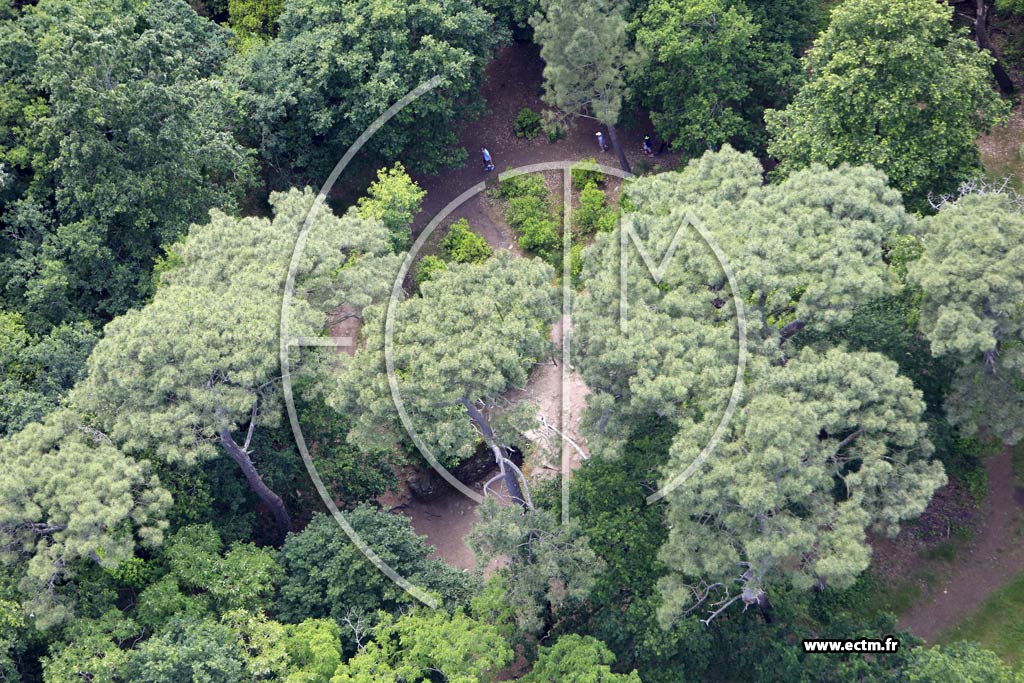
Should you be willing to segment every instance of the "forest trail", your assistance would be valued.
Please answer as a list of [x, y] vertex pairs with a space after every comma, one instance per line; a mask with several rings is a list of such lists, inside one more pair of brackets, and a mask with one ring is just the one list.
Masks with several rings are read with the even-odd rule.
[[961, 549], [947, 571], [935, 585], [931, 593], [924, 595], [910, 611], [899, 618], [898, 626], [930, 642], [975, 611], [987, 597], [1024, 569], [1024, 489], [1018, 487], [1014, 475], [1010, 447], [1005, 447], [1001, 453], [985, 461], [988, 490], [983, 520], [974, 538]]
[[[532, 140], [515, 137], [514, 122], [520, 110], [528, 107], [539, 113], [548, 108], [540, 98], [543, 88], [543, 65], [537, 46], [515, 42], [500, 49], [487, 67], [485, 81], [479, 93], [487, 105], [486, 115], [463, 126], [459, 144], [470, 154], [464, 166], [446, 170], [437, 175], [410, 174], [426, 193], [421, 212], [415, 218], [412, 229], [414, 235], [419, 233], [435, 215], [460, 194], [482, 181], [496, 180], [497, 175], [507, 169], [543, 162], [587, 159], [593, 157], [603, 164], [619, 167], [613, 152], [599, 153], [595, 132], [607, 129], [590, 119], [578, 119], [565, 138], [551, 144], [543, 134]], [[680, 154], [666, 152], [653, 159], [645, 158], [641, 150], [643, 137], [654, 132], [646, 115], [629, 119], [626, 115], [619, 127], [619, 137], [634, 172], [640, 171], [644, 163], [674, 169], [678, 165]], [[495, 229], [485, 196], [479, 193], [450, 215], [450, 222], [464, 218], [497, 249], [510, 246], [508, 238]], [[486, 146], [491, 153], [496, 167], [494, 172], [483, 172], [479, 150]]]
[[[593, 121], [581, 118], [564, 139], [551, 144], [544, 135], [530, 141], [514, 136], [513, 123], [520, 109], [527, 107], [539, 112], [546, 108], [541, 100], [543, 63], [535, 46], [515, 43], [499, 50], [488, 67], [481, 95], [487, 102], [487, 114], [463, 127], [459, 143], [470, 155], [465, 165], [432, 176], [412, 174], [417, 183], [427, 192], [421, 212], [414, 219], [413, 234], [418, 234], [438, 212], [464, 191], [485, 180], [493, 181], [504, 169], [548, 161], [580, 160], [595, 157], [602, 163], [617, 167], [615, 156], [610, 152], [603, 155], [598, 152], [595, 133], [601, 128]], [[409, 517], [416, 532], [427, 537], [428, 542], [435, 547], [434, 556], [462, 569], [473, 568], [474, 559], [464, 540], [478, 518], [476, 503], [454, 489], [429, 502], [407, 497], [395, 511]], [[481, 192], [449, 215], [446, 225], [462, 218], [495, 249], [510, 249], [518, 254], [515, 237], [494, 201]], [[536, 366], [527, 389], [519, 396], [538, 404], [539, 410], [556, 426], [560, 425], [561, 407], [561, 365]], [[620, 126], [619, 137], [636, 172], [641, 161], [675, 169], [679, 154], [665, 153], [655, 159], [646, 159], [641, 152], [643, 136], [653, 131], [648, 120], [640, 120]], [[572, 371], [569, 378], [569, 436], [579, 443], [585, 443], [577, 430], [587, 391], [578, 374]], [[497, 170], [489, 173], [482, 171], [478, 150], [485, 145], [492, 154]], [[541, 477], [546, 469], [543, 461], [530, 464]], [[560, 321], [552, 330], [553, 338], [560, 337]], [[578, 467], [580, 458], [571, 454], [570, 463]], [[558, 439], [547, 434], [548, 440], [557, 443]]]

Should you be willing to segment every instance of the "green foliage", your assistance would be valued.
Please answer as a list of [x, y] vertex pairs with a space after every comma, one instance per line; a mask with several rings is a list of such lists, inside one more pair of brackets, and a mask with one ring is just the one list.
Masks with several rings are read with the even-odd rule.
[[[927, 426], [921, 419], [925, 404], [908, 379], [898, 376], [896, 364], [877, 354], [830, 351], [821, 355], [806, 349], [781, 368], [765, 368], [751, 385], [723, 440], [695, 478], [670, 493], [670, 534], [661, 556], [674, 572], [661, 581], [665, 617], [675, 617], [692, 604], [688, 576], [728, 584], [739, 576], [742, 589], [757, 594], [784, 577], [797, 589], [809, 589], [821, 581], [840, 588], [849, 585], [868, 565], [871, 554], [864, 535], [869, 527], [894, 535], [902, 521], [921, 514], [935, 489], [947, 483], [941, 463], [929, 460], [933, 449], [926, 437]], [[672, 449], [672, 462], [666, 473], [678, 473], [696, 459], [715, 424], [682, 421]]]
[[[555, 315], [552, 268], [536, 259], [515, 259], [503, 251], [480, 264], [453, 264], [422, 285], [419, 296], [395, 302], [392, 341], [393, 375], [413, 429], [445, 467], [457, 464], [474, 454], [479, 437], [461, 401], [488, 403], [511, 388], [524, 386], [534, 363], [547, 356], [549, 347], [548, 329]], [[341, 412], [353, 416], [352, 440], [363, 448], [389, 448], [408, 437], [395, 407], [384, 362], [384, 306], [368, 309], [362, 329], [367, 341], [340, 373], [331, 403]], [[518, 425], [507, 425], [508, 431], [498, 435], [507, 443], [520, 442]]]
[[590, 591], [596, 574], [601, 568], [600, 562], [575, 524], [561, 525], [553, 512], [539, 508], [524, 514], [520, 508], [499, 506], [492, 498], [487, 498], [479, 509], [481, 522], [474, 526], [468, 541], [481, 568], [495, 557], [507, 557], [509, 562], [496, 571], [505, 583], [506, 601], [513, 609], [518, 630], [522, 634], [538, 634], [553, 624], [573, 603], [584, 599]]
[[285, 0], [228, 0], [229, 23], [243, 43], [247, 41], [254, 41], [270, 39], [276, 32], [276, 23], [285, 6]]
[[205, 592], [213, 602], [213, 609], [219, 613], [237, 609], [255, 611], [269, 607], [275, 584], [280, 577], [281, 571], [272, 552], [249, 544], [235, 543], [224, 552], [222, 540], [211, 524], [181, 528], [170, 540], [164, 550], [164, 555], [179, 586], [186, 589]]
[[408, 681], [412, 683], [426, 683], [433, 680], [435, 675], [453, 683], [478, 683], [492, 679], [493, 674], [513, 660], [513, 651], [495, 627], [477, 622], [460, 612], [450, 615], [444, 612], [422, 610], [396, 618], [384, 614], [374, 631], [374, 639], [340, 668], [330, 683], [383, 683], [387, 681]]
[[344, 152], [378, 116], [414, 88], [434, 76], [442, 76], [445, 86], [416, 101], [370, 139], [359, 156], [377, 167], [400, 156], [419, 171], [432, 171], [460, 162], [466, 153], [457, 146], [452, 121], [470, 120], [483, 111], [478, 95], [487, 57], [504, 35], [495, 29], [493, 18], [469, 0], [441, 3], [436, 0], [377, 0], [371, 3], [360, 0], [288, 0], [278, 20], [277, 38], [251, 47], [232, 61], [228, 68], [239, 88], [238, 107], [244, 136], [281, 178], [325, 178]]
[[572, 183], [574, 189], [578, 191], [583, 190], [591, 185], [602, 186], [605, 181], [605, 175], [597, 166], [597, 159], [592, 157], [573, 165], [571, 169]]
[[421, 285], [431, 279], [435, 277], [440, 273], [447, 269], [447, 262], [443, 259], [434, 255], [426, 255], [418, 262], [416, 272], [416, 279], [417, 285]]
[[182, 0], [144, 4], [110, 0], [88, 3], [45, 0], [6, 23], [0, 35], [0, 82], [5, 83], [0, 99], [0, 162], [13, 171], [2, 201], [0, 255], [3, 307], [25, 313], [30, 329], [39, 332], [62, 321], [107, 319], [133, 306], [148, 294], [150, 268], [161, 247], [181, 237], [189, 223], [202, 219], [213, 206], [230, 212], [254, 179], [253, 156], [233, 139], [229, 111], [230, 89], [218, 75], [227, 56], [229, 32], [200, 17]]
[[[628, 290], [626, 333], [617, 315], [622, 291], [619, 233], [599, 236], [585, 259], [584, 286], [574, 314], [580, 370], [592, 391], [587, 412], [588, 440], [597, 457], [616, 457], [638, 421], [657, 414], [678, 426], [662, 485], [694, 463], [720, 421], [735, 379], [738, 332], [730, 282], [718, 257], [702, 240], [682, 239], [669, 259], [663, 256], [687, 219], [698, 221], [723, 255], [744, 303], [748, 349], [744, 397], [724, 436], [697, 475], [669, 494], [670, 536], [660, 555], [671, 573], [661, 579], [661, 614], [669, 622], [703, 597], [696, 578], [728, 587], [708, 598], [738, 597], [731, 588], [738, 587], [748, 601], [789, 582], [804, 591], [820, 580], [847, 584], [868, 565], [869, 551], [863, 536], [868, 527], [892, 532], [901, 521], [919, 514], [945, 478], [940, 464], [931, 462], [923, 400], [910, 381], [898, 375], [896, 364], [877, 354], [803, 350], [790, 354], [787, 342], [799, 327], [820, 332], [848, 323], [859, 305], [888, 293], [893, 283], [883, 257], [886, 238], [909, 229], [911, 221], [879, 172], [864, 168], [804, 171], [777, 185], [762, 186], [758, 163], [727, 148], [690, 163], [683, 172], [660, 174], [631, 183], [626, 192], [635, 211], [631, 225], [648, 255], [644, 260], [631, 253], [624, 273]], [[664, 259], [657, 282], [649, 270]]]
[[608, 206], [606, 193], [591, 182], [582, 190], [579, 200], [579, 205], [573, 212], [573, 226], [576, 233], [580, 235], [587, 235], [597, 232], [610, 232], [615, 229], [619, 213]]
[[993, 652], [982, 649], [973, 643], [957, 643], [947, 646], [936, 646], [916, 650], [906, 673], [908, 683], [954, 683], [972, 681], [988, 683], [1017, 683], [1022, 679]]
[[[372, 614], [376, 610], [396, 611], [415, 600], [386, 576], [353, 544], [335, 519], [317, 514], [303, 532], [289, 535], [281, 551], [280, 561], [284, 571], [275, 611], [283, 621], [298, 622], [304, 619], [330, 617], [340, 622], [347, 617]], [[448, 607], [465, 604], [476, 586], [473, 578], [439, 560], [429, 559], [431, 548], [415, 533], [407, 517], [376, 510], [365, 503], [346, 514], [348, 521], [366, 544], [394, 570], [414, 584], [440, 596]]]
[[234, 632], [226, 626], [209, 620], [199, 621], [182, 619], [172, 621], [165, 629], [144, 642], [130, 654], [124, 666], [123, 675], [125, 679], [142, 683], [178, 683], [182, 681], [202, 681], [206, 683], [243, 683], [244, 665]]
[[533, 252], [556, 267], [560, 265], [562, 248], [561, 226], [552, 214], [552, 208], [544, 178], [541, 174], [525, 174], [511, 177], [502, 181], [500, 188], [501, 196], [507, 200], [505, 214], [508, 221], [519, 236], [518, 241], [520, 248]]
[[517, 137], [533, 140], [541, 133], [542, 125], [542, 117], [530, 108], [522, 108], [514, 121], [513, 128]]
[[132, 557], [136, 544], [159, 545], [166, 525], [161, 516], [171, 502], [146, 464], [129, 459], [100, 434], [91, 438], [80, 429], [74, 416], [63, 410], [51, 414], [43, 424], [35, 423], [0, 442], [0, 468], [5, 474], [0, 480], [0, 532], [3, 538], [3, 563], [18, 563], [19, 586], [25, 610], [35, 612], [37, 628], [44, 629], [66, 618], [75, 606], [65, 604], [55, 586], [75, 573], [80, 561], [94, 561], [110, 568]]
[[463, 218], [449, 226], [448, 232], [440, 243], [440, 247], [448, 259], [456, 263], [481, 263], [492, 256], [492, 249], [485, 239], [472, 231], [467, 220]]
[[0, 435], [17, 431], [31, 422], [42, 420], [44, 416], [56, 408], [73, 385], [83, 377], [86, 359], [98, 337], [98, 332], [88, 323], [63, 323], [51, 329], [46, 335], [34, 336], [26, 331], [21, 314], [0, 311]]
[[653, 0], [637, 21], [636, 42], [650, 59], [643, 69], [637, 69], [639, 82], [634, 85], [642, 103], [652, 111], [652, 121], [660, 136], [674, 141], [674, 146], [691, 154], [737, 139], [749, 136], [749, 122], [745, 120], [743, 107], [751, 92], [750, 81], [756, 69], [757, 52], [754, 41], [758, 28], [743, 5], [722, 0], [689, 0], [685, 2]]
[[[301, 385], [296, 387], [296, 407], [303, 432], [311, 449], [311, 456], [322, 479], [328, 487], [336, 503], [344, 509], [355, 507], [360, 501], [373, 499], [398, 485], [395, 469], [404, 462], [402, 457], [392, 449], [361, 449], [348, 439], [352, 419], [331, 408], [313, 386]], [[298, 464], [302, 457], [291, 445], [294, 440], [290, 426], [283, 426], [274, 434], [277, 440], [290, 445], [282, 454], [287, 461]], [[304, 469], [284, 481], [305, 480], [306, 473]]]
[[925, 221], [924, 253], [918, 261], [910, 264], [908, 278], [923, 291], [919, 326], [936, 356], [950, 356], [963, 364], [956, 376], [956, 389], [948, 398], [947, 408], [952, 422], [959, 424], [969, 436], [982, 425], [1011, 445], [1024, 437], [1024, 312], [1020, 306], [1024, 291], [1024, 218], [1005, 195], [968, 195]]
[[682, 2], [655, 0], [636, 13], [634, 20], [636, 43], [646, 56], [642, 68], [636, 70], [631, 81], [638, 103], [651, 111], [652, 121], [661, 138], [672, 141], [673, 147], [693, 155], [729, 142], [760, 150], [766, 143], [762, 120], [765, 107], [784, 107], [797, 88], [800, 68], [797, 58], [816, 34], [823, 11], [815, 0], [750, 0], [741, 3], [730, 0], [686, 0]]
[[618, 0], [590, 0], [570, 3], [563, 0], [541, 0], [539, 12], [529, 20], [535, 31], [535, 42], [541, 46], [541, 56], [544, 62], [544, 101], [567, 116], [589, 114], [605, 125], [613, 126], [618, 122], [624, 98], [628, 96], [625, 73], [637, 60], [628, 47], [627, 23], [623, 14], [625, 3]]
[[[627, 333], [617, 315], [622, 293], [619, 230], [599, 235], [584, 257], [584, 293], [579, 297], [574, 315], [581, 373], [590, 388], [587, 441], [598, 451], [614, 452], [637, 418], [656, 413], [669, 417], [722, 415], [735, 378], [738, 337], [732, 287], [718, 257], [703, 239], [690, 239], [689, 221], [697, 221], [722, 252], [744, 303], [750, 352], [772, 356], [779, 353], [780, 336], [789, 324], [819, 333], [846, 323], [859, 305], [890, 292], [894, 278], [883, 260], [885, 239], [910, 229], [911, 220], [881, 174], [868, 168], [814, 169], [795, 174], [783, 184], [762, 186], [761, 167], [754, 157], [727, 148], [690, 162], [683, 171], [646, 177], [629, 184], [622, 205], [632, 207], [632, 228], [652, 264], [650, 268], [627, 237]], [[665, 257], [680, 230], [683, 236], [669, 260]], [[652, 269], [660, 266], [663, 276], [655, 283]]]
[[532, 670], [520, 680], [524, 683], [639, 683], [641, 680], [635, 670], [629, 674], [613, 674], [609, 665], [615, 661], [615, 656], [603, 643], [591, 637], [573, 634], [560, 637], [553, 647], [542, 647]]
[[[922, 207], [929, 192], [952, 192], [961, 181], [980, 172], [976, 135], [1005, 120], [1008, 109], [991, 86], [990, 55], [978, 50], [962, 29], [951, 27], [952, 5], [924, 0], [913, 0], [895, 5], [884, 0], [851, 0], [833, 9], [830, 25], [803, 59], [809, 78], [786, 109], [766, 113], [767, 126], [773, 137], [767, 151], [782, 161], [777, 173], [785, 175], [816, 162], [834, 166], [842, 163], [871, 164], [884, 171], [913, 207]], [[908, 44], [906, 36], [916, 37]]]
[[543, 175], [535, 173], [533, 174], [518, 174], [501, 180], [499, 189], [501, 197], [506, 200], [525, 197], [547, 197], [547, 190], [544, 180]]
[[529, 21], [539, 8], [540, 4], [539, 0], [480, 0], [479, 5], [495, 17], [499, 25], [510, 29], [513, 37], [520, 40], [527, 40], [531, 38], [532, 32]]
[[342, 662], [341, 628], [334, 621], [327, 619], [310, 619], [297, 624], [282, 624], [268, 619], [263, 615], [238, 610], [225, 614], [221, 620], [237, 635], [249, 680], [280, 680], [289, 683], [315, 683], [329, 681]]
[[392, 169], [379, 169], [376, 181], [369, 186], [366, 196], [361, 198], [358, 203], [358, 212], [361, 217], [381, 221], [389, 231], [391, 247], [396, 252], [407, 249], [411, 240], [410, 229], [414, 217], [421, 209], [422, 201], [426, 194], [409, 176], [400, 162], [396, 162]]
[[[289, 262], [313, 196], [311, 192], [293, 191], [271, 197], [276, 213], [273, 221], [255, 218], [238, 219], [214, 212], [208, 226], [193, 226], [188, 237], [174, 247], [183, 264], [164, 273], [163, 281], [150, 303], [111, 322], [90, 357], [88, 378], [74, 391], [74, 403], [129, 453], [151, 452], [160, 460], [192, 465], [215, 456], [223, 448], [246, 474], [255, 492], [274, 514], [279, 526], [287, 526], [281, 500], [261, 485], [248, 455], [232, 434], [253, 419], [273, 427], [281, 418], [275, 379], [280, 373], [281, 304]], [[286, 325], [293, 336], [316, 336], [323, 327], [327, 312], [345, 303], [357, 310], [386, 294], [388, 276], [397, 266], [398, 257], [390, 254], [387, 231], [382, 223], [350, 213], [339, 219], [323, 208], [307, 236], [306, 249], [295, 270], [297, 295], [292, 300]]]

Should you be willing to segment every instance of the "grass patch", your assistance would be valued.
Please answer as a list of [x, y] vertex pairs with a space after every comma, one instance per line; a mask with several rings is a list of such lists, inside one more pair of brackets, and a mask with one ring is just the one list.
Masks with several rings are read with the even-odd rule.
[[928, 561], [949, 562], [953, 562], [956, 558], [958, 554], [960, 543], [953, 541], [946, 541], [936, 546], [929, 548], [922, 553], [922, 557]]
[[938, 643], [947, 643], [960, 640], [976, 641], [983, 647], [994, 651], [1008, 664], [1014, 667], [1024, 664], [1024, 648], [1020, 647], [1024, 639], [1024, 573], [1021, 573], [989, 597], [976, 612], [940, 636]]
[[[813, 615], [821, 621], [826, 623], [834, 614], [847, 613], [866, 620], [878, 615], [888, 613], [899, 615], [908, 611], [921, 596], [921, 590], [916, 581], [911, 579], [902, 579], [898, 581], [885, 581], [870, 570], [861, 574], [850, 588], [844, 589], [827, 588], [823, 591], [815, 594], [811, 610]], [[926, 581], [932, 581], [933, 577], [925, 577]]]

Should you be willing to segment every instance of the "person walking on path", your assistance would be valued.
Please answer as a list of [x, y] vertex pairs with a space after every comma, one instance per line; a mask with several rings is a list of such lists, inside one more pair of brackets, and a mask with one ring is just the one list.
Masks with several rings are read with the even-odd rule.
[[651, 141], [651, 137], [648, 135], [644, 137], [643, 146], [643, 153], [649, 157], [654, 157], [654, 154]]
[[493, 171], [495, 167], [493, 163], [492, 158], [490, 153], [486, 147], [482, 147], [481, 151], [483, 159], [483, 171]]
[[608, 147], [605, 141], [604, 136], [602, 132], [598, 131], [596, 134], [597, 141], [600, 152], [608, 152]]

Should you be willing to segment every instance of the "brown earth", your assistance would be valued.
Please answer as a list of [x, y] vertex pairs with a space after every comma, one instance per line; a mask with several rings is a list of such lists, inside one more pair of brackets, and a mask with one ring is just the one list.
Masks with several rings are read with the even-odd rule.
[[[900, 616], [898, 623], [900, 627], [930, 641], [972, 613], [991, 594], [1024, 569], [1024, 489], [1019, 488], [1014, 475], [1010, 448], [1005, 448], [999, 455], [986, 460], [988, 495], [973, 538], [960, 548], [952, 562], [941, 569], [938, 577], [922, 586], [922, 595], [908, 612]], [[915, 577], [921, 563], [911, 557], [898, 564], [898, 571], [905, 577]], [[876, 545], [876, 551], [884, 557], [889, 554], [886, 544], [900, 545], [901, 541], [898, 536], [895, 541], [885, 541]]]

